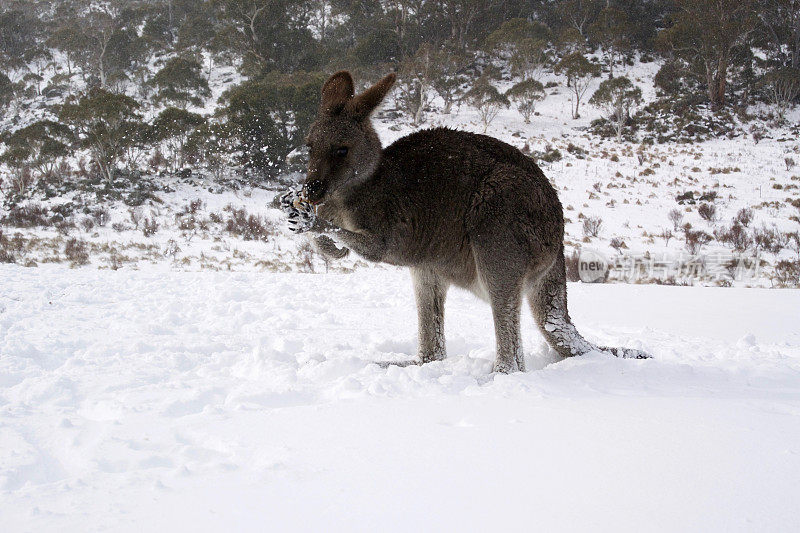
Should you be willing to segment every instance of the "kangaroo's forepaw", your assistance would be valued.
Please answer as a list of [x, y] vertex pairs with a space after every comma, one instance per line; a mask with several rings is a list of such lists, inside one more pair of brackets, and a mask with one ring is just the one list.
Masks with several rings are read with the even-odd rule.
[[333, 240], [326, 235], [320, 235], [314, 238], [314, 243], [318, 252], [327, 258], [336, 260], [344, 258], [348, 255], [350, 250], [346, 247], [339, 248]]

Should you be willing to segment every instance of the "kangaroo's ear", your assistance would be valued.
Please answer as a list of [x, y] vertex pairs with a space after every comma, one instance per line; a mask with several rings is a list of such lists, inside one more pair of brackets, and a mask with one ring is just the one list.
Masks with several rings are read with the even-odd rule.
[[320, 107], [320, 111], [329, 114], [338, 114], [350, 100], [352, 100], [354, 93], [354, 86], [352, 78], [349, 72], [345, 71], [339, 71], [332, 75], [324, 84], [322, 88], [322, 94]]
[[372, 111], [379, 105], [394, 83], [396, 79], [396, 73], [390, 73], [379, 81], [374, 85], [348, 102], [345, 110], [357, 119], [361, 120], [367, 118]]

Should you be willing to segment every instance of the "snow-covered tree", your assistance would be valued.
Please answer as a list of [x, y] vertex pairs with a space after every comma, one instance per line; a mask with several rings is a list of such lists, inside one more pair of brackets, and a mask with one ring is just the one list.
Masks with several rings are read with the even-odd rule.
[[627, 77], [617, 77], [602, 82], [597, 90], [590, 99], [590, 103], [600, 108], [607, 114], [609, 119], [615, 126], [617, 140], [620, 140], [624, 126], [630, 115], [631, 109], [642, 102], [642, 92], [640, 88], [635, 86]]

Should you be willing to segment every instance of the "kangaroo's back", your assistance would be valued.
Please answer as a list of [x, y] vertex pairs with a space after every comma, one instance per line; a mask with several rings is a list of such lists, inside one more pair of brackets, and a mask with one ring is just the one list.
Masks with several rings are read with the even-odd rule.
[[[474, 284], [475, 274], [472, 244], [483, 232], [492, 231], [494, 226], [512, 226], [518, 242], [526, 242], [531, 253], [540, 252], [546, 242], [554, 253], [563, 238], [562, 210], [556, 192], [535, 163], [514, 147], [488, 136], [442, 128], [435, 128], [414, 133], [398, 140], [384, 150], [373, 177], [354, 190], [341, 205], [356, 226], [385, 235], [393, 250], [390, 262], [408, 265], [423, 263], [444, 266], [452, 282], [465, 286]], [[498, 243], [498, 255], [503, 253], [502, 243]]]
[[[543, 173], [531, 158], [525, 156], [517, 148], [489, 136], [445, 128], [434, 128], [419, 131], [400, 138], [383, 151], [380, 170], [383, 178], [394, 180], [391, 185], [412, 192], [418, 188], [435, 194], [447, 187], [452, 192], [463, 190], [473, 192], [479, 189], [487, 176], [499, 165], [520, 169], [519, 179], [552, 190]], [[557, 198], [553, 190], [553, 197]]]

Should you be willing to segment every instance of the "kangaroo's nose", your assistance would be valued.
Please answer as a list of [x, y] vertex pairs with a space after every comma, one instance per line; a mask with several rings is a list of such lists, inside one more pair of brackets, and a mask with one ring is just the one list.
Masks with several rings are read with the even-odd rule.
[[320, 201], [323, 197], [326, 189], [325, 185], [322, 181], [318, 180], [312, 180], [314, 181], [307, 182], [304, 187], [305, 191], [305, 195], [308, 200], [312, 203], [316, 203]]

